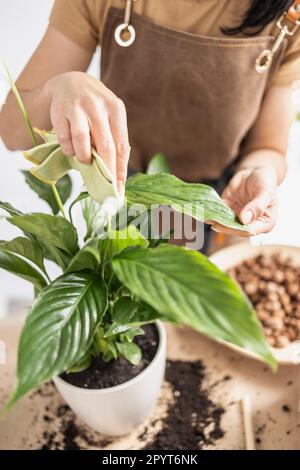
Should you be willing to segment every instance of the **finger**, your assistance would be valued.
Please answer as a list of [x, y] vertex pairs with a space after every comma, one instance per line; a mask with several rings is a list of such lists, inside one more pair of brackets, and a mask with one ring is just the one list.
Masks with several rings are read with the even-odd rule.
[[75, 152], [73, 147], [71, 134], [71, 130], [69, 122], [66, 118], [63, 118], [53, 123], [53, 126], [58, 138], [59, 143], [63, 153], [68, 156], [74, 156]]
[[74, 149], [74, 153], [77, 158], [79, 162], [87, 164], [91, 163], [91, 147], [90, 130], [88, 120], [85, 114], [80, 110], [76, 110], [69, 119], [71, 130], [72, 144]]
[[130, 152], [130, 151], [127, 122], [127, 118], [125, 106], [121, 100], [117, 100], [114, 105], [111, 111], [110, 118], [110, 124], [111, 130], [115, 145], [116, 151], [116, 173], [118, 189], [120, 194], [124, 193], [125, 184], [127, 176], [127, 170]]
[[252, 233], [246, 230], [233, 229], [228, 227], [222, 226], [224, 225], [217, 223], [213, 223], [215, 224], [211, 227], [213, 231], [214, 231], [217, 233], [221, 233], [227, 235], [231, 235], [247, 238], [253, 235]]
[[95, 144], [96, 151], [106, 164], [112, 175], [113, 179], [117, 178], [116, 177], [116, 151], [115, 146], [110, 127], [109, 122], [108, 116], [106, 112], [99, 109], [95, 109], [95, 110], [91, 112], [89, 117], [92, 137]]
[[235, 213], [236, 214], [240, 213], [243, 207], [241, 205], [240, 201], [237, 200], [231, 197], [232, 198], [227, 198], [222, 196], [222, 198], [223, 202], [231, 208]]
[[275, 203], [267, 209], [267, 211], [266, 215], [265, 215], [259, 219], [254, 220], [248, 227], [252, 234], [256, 235], [264, 233], [269, 233], [274, 227], [276, 222], [277, 214], [277, 204]]
[[242, 223], [249, 224], [263, 215], [270, 204], [272, 200], [273, 195], [266, 191], [261, 193], [261, 194], [245, 205], [238, 215]]

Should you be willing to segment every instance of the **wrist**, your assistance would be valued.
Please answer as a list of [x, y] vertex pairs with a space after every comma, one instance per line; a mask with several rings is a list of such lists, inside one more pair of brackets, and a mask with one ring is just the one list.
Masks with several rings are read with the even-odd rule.
[[48, 102], [51, 102], [53, 98], [55, 91], [55, 86], [57, 82], [57, 76], [55, 76], [51, 78], [43, 85], [42, 90], [44, 95]]
[[273, 187], [275, 191], [278, 186], [278, 175], [276, 169], [271, 165], [263, 164], [261, 165], [243, 165], [238, 168], [236, 174], [240, 173], [244, 175], [246, 177], [255, 176], [259, 177], [263, 177], [264, 180], [268, 182], [269, 187]]
[[284, 157], [284, 154], [278, 151], [270, 149], [263, 149], [261, 150], [254, 151], [243, 157], [238, 167], [237, 171], [243, 170], [258, 171], [266, 171], [270, 176], [275, 178], [277, 186], [281, 184], [286, 174], [287, 168], [286, 161]]

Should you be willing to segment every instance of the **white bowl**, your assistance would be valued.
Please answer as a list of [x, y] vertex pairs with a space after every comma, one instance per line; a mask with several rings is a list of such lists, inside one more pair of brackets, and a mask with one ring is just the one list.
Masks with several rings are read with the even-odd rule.
[[149, 416], [155, 405], [161, 389], [162, 381], [164, 377], [166, 360], [166, 333], [164, 325], [159, 321], [155, 323], [157, 327], [159, 335], [159, 342], [158, 349], [154, 358], [150, 364], [138, 375], [132, 379], [120, 385], [104, 389], [85, 389], [74, 386], [68, 383], [58, 376], [53, 379], [56, 386], [61, 395], [76, 414], [88, 425], [93, 429], [104, 435], [115, 436], [124, 435], [131, 432]]
[[[286, 257], [291, 257], [300, 265], [300, 248], [280, 245], [254, 246], [246, 242], [236, 244], [220, 250], [213, 254], [210, 259], [213, 263], [223, 271], [227, 271], [243, 262], [244, 260], [255, 257], [261, 254], [268, 255], [279, 253]], [[278, 362], [279, 365], [291, 365], [300, 364], [300, 341], [295, 341], [283, 349], [271, 348], [274, 356]], [[242, 348], [227, 342], [221, 342], [233, 350], [251, 358], [260, 359], [258, 356]]]

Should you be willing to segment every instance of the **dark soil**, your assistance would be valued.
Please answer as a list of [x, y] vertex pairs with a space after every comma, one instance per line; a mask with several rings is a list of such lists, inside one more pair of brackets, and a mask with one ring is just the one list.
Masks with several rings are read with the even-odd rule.
[[[148, 450], [198, 450], [203, 448], [208, 445], [212, 445], [224, 435], [221, 425], [221, 418], [225, 410], [213, 402], [209, 396], [209, 390], [204, 386], [205, 368], [201, 362], [168, 361], [166, 372], [166, 381], [171, 385], [173, 393], [173, 401], [169, 406], [166, 415], [162, 420], [162, 429], [149, 441], [148, 435], [151, 431], [151, 426], [143, 432], [139, 439], [147, 442], [143, 449]], [[230, 380], [226, 375], [225, 380]]]
[[[61, 405], [53, 409], [47, 409], [48, 414], [43, 416], [43, 419], [48, 430], [44, 431], [40, 443], [41, 445], [39, 450], [83, 450], [92, 447], [104, 448], [113, 442], [90, 430], [86, 426], [78, 424], [74, 414], [68, 405]], [[53, 429], [49, 428], [47, 425], [52, 422], [56, 423]], [[55, 388], [53, 386], [53, 395], [57, 393]]]
[[[156, 419], [145, 427], [138, 439], [140, 443], [138, 448], [142, 447], [147, 450], [191, 450], [204, 449], [208, 446], [214, 445], [224, 434], [221, 425], [221, 420], [224, 410], [214, 402], [211, 396], [214, 385], [209, 387], [205, 384], [205, 368], [201, 362], [167, 361], [166, 380], [172, 390], [172, 399], [167, 401], [167, 408], [166, 415], [160, 419]], [[36, 395], [47, 401], [42, 416], [44, 424], [44, 431], [40, 437], [38, 446], [39, 450], [84, 450], [93, 447], [100, 449], [104, 449], [111, 445], [114, 441], [91, 430], [78, 419], [67, 404], [57, 404], [57, 392], [52, 382], [47, 382], [30, 395], [33, 400]], [[160, 421], [161, 429], [153, 435], [154, 426]], [[230, 380], [230, 376], [223, 376], [222, 382]]]
[[128, 381], [142, 372], [152, 361], [157, 351], [159, 342], [159, 337], [157, 329], [155, 325], [151, 324], [143, 327], [145, 334], [137, 336], [134, 341], [142, 349], [142, 360], [138, 366], [134, 366], [125, 359], [123, 358], [106, 363], [100, 358], [94, 358], [89, 368], [84, 371], [76, 373], [65, 373], [61, 375], [62, 379], [71, 384], [80, 388], [95, 389], [103, 389], [119, 385]]

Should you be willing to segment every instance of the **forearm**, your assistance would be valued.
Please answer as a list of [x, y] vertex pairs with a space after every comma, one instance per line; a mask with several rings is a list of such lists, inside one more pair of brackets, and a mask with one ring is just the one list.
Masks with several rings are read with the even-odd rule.
[[290, 127], [295, 116], [295, 112], [291, 98], [291, 91], [289, 87], [271, 87], [268, 91], [265, 97], [258, 117], [245, 142], [239, 167], [240, 169], [267, 168], [271, 173], [275, 172], [278, 186], [282, 182], [286, 174], [287, 167], [285, 158], [288, 142]]
[[258, 149], [250, 152], [243, 157], [239, 163], [237, 171], [244, 169], [262, 168], [266, 168], [274, 172], [277, 179], [277, 184], [280, 185], [286, 176], [287, 168], [285, 157], [282, 152], [276, 150], [268, 149]]
[[[11, 150], [24, 149], [29, 148], [32, 144], [31, 138], [25, 125], [14, 95], [9, 92], [6, 102], [3, 106], [0, 115], [0, 135], [6, 146]], [[42, 86], [33, 90], [22, 92], [20, 94], [26, 110], [29, 116], [30, 121], [32, 125], [42, 129], [47, 129], [51, 128], [50, 113], [50, 97], [45, 86]]]
[[[44, 129], [49, 129], [52, 127], [50, 119], [51, 91], [49, 84], [51, 80], [65, 73], [73, 71], [86, 72], [92, 56], [92, 51], [84, 49], [72, 41], [57, 30], [49, 26], [41, 42], [18, 79], [16, 83], [29, 116], [32, 125]], [[0, 113], [0, 136], [8, 147], [12, 149], [24, 149], [30, 147], [32, 144], [15, 99], [12, 93], [10, 93]], [[55, 58], [50, 61], [49, 58]]]

